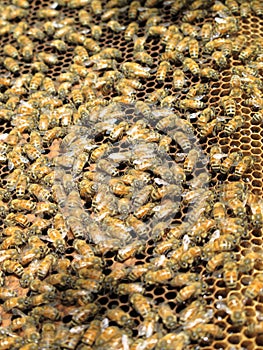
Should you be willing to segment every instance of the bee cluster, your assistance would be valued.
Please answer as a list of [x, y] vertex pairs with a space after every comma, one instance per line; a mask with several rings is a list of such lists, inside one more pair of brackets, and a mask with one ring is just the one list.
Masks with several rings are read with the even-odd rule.
[[0, 348], [28, 350], [41, 349], [149, 350], [230, 348], [258, 349], [262, 347], [263, 278], [262, 237], [263, 221], [261, 139], [263, 115], [262, 79], [263, 45], [261, 34], [263, 6], [260, 0], [191, 1], [183, 0], [162, 1], [158, 0], [135, 1], [121, 0], [59, 0], [52, 4], [48, 1], [6, 0], [1, 2], [0, 37], [0, 116], [2, 132], [0, 143], [1, 184], [0, 191], [0, 219], [2, 226], [0, 241], [0, 285], [1, 315]]

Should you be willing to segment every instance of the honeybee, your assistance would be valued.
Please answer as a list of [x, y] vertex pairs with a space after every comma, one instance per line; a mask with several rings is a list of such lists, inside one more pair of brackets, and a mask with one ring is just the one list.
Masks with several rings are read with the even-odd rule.
[[[2, 241], [1, 245], [1, 249], [8, 249], [14, 246], [19, 246], [25, 243], [26, 236], [15, 226], [15, 230], [12, 225], [7, 232], [7, 229], [5, 232], [13, 233], [10, 235]], [[11, 231], [14, 230], [16, 231]], [[13, 255], [12, 257], [14, 257]], [[7, 259], [7, 256], [6, 257]]]
[[87, 330], [84, 333], [81, 340], [82, 343], [88, 346], [92, 346], [99, 335], [101, 331], [101, 327], [100, 324], [101, 324], [100, 320], [99, 320], [96, 319], [91, 321], [89, 326]]
[[238, 273], [237, 264], [232, 260], [228, 261], [225, 261], [224, 264], [224, 274], [223, 278], [225, 283], [228, 288], [235, 288], [237, 283], [238, 277]]
[[54, 255], [50, 254], [49, 254], [44, 257], [44, 258], [39, 264], [39, 268], [37, 274], [38, 278], [41, 280], [45, 278], [49, 272], [50, 270], [51, 272], [52, 267], [55, 263], [56, 259]]
[[98, 25], [90, 24], [91, 34], [92, 38], [94, 38], [96, 40], [100, 40], [100, 39], [102, 35], [102, 27]]
[[1, 268], [4, 272], [11, 273], [17, 275], [19, 277], [21, 277], [23, 275], [24, 271], [23, 267], [19, 262], [6, 259], [3, 263], [2, 262]]
[[214, 272], [219, 266], [224, 264], [225, 261], [231, 261], [232, 257], [233, 259], [233, 254], [229, 252], [222, 252], [218, 254], [217, 253], [214, 257], [213, 255], [213, 259], [210, 259], [207, 264], [206, 267], [208, 272]]
[[113, 19], [117, 18], [120, 12], [120, 9], [117, 7], [113, 8], [112, 8], [105, 11], [101, 16], [101, 20], [106, 22], [107, 21], [111, 20], [109, 19]]
[[3, 63], [6, 69], [13, 73], [17, 73], [20, 70], [18, 61], [14, 60], [12, 57], [8, 57], [4, 59]]
[[36, 203], [30, 200], [20, 199], [13, 199], [10, 204], [10, 208], [16, 211], [29, 211], [29, 212], [35, 209]]
[[212, 171], [217, 172], [219, 172], [221, 168], [221, 159], [223, 155], [220, 147], [215, 145], [216, 146], [212, 146], [210, 150], [210, 164]]
[[137, 293], [135, 293], [130, 296], [130, 301], [136, 312], [144, 318], [148, 316], [146, 315], [151, 312], [151, 306], [149, 300], [141, 294]]
[[219, 68], [223, 68], [227, 66], [228, 63], [226, 57], [222, 51], [214, 51], [211, 56], [212, 56], [212, 58], [216, 64]]
[[21, 175], [23, 175], [23, 173], [21, 169], [14, 169], [13, 172], [9, 173], [7, 177], [5, 178], [6, 182], [6, 189], [9, 191], [13, 191], [17, 185], [17, 183]]
[[241, 52], [242, 48], [246, 45], [247, 39], [248, 38], [244, 35], [238, 35], [234, 40], [232, 44], [232, 49], [233, 53], [236, 53], [234, 54]]
[[163, 84], [166, 78], [167, 74], [169, 71], [171, 67], [170, 63], [167, 61], [162, 61], [159, 66], [156, 74], [156, 78], [158, 82], [158, 83]]
[[198, 64], [191, 58], [186, 58], [183, 62], [183, 71], [190, 71], [194, 76], [198, 76], [200, 73], [200, 68]]
[[236, 105], [235, 100], [229, 97], [229, 96], [225, 96], [221, 98], [221, 102], [223, 106], [225, 112], [227, 116], [231, 116], [231, 117], [235, 116], [236, 112]]
[[227, 307], [226, 311], [230, 314], [230, 318], [233, 323], [237, 325], [241, 325], [245, 323], [246, 321], [246, 315], [244, 310], [242, 301], [239, 296], [236, 295], [232, 293], [230, 293], [227, 299]]
[[[114, 285], [112, 286], [118, 285], [119, 281], [125, 278], [128, 274], [128, 270], [127, 270], [123, 268], [118, 268], [116, 269], [111, 271], [110, 274], [105, 277], [105, 281], [107, 286], [109, 286]], [[125, 287], [124, 288], [125, 290]]]
[[253, 43], [249, 45], [245, 48], [241, 50], [238, 57], [241, 61], [245, 61], [251, 58], [258, 50], [258, 46], [254, 41]]
[[36, 73], [32, 78], [29, 84], [29, 88], [31, 91], [38, 90], [40, 86], [41, 85], [43, 80], [45, 77], [43, 73], [39, 72], [40, 73]]
[[161, 54], [161, 60], [164, 61], [180, 62], [181, 63], [185, 60], [184, 54], [177, 50], [173, 50], [175, 51], [164, 52], [166, 53]]
[[20, 310], [24, 310], [30, 305], [30, 301], [28, 297], [23, 297], [19, 296], [17, 297], [12, 297], [7, 300], [3, 303], [3, 309], [7, 312], [8, 312], [13, 309], [16, 308]]
[[134, 256], [135, 255], [140, 253], [144, 248], [144, 244], [140, 241], [136, 241], [127, 245], [123, 248], [119, 249], [117, 256], [117, 259], [120, 261], [124, 261]]
[[176, 297], [176, 300], [180, 303], [181, 303], [187, 300], [193, 296], [195, 296], [195, 297], [202, 294], [205, 291], [207, 286], [206, 285], [204, 282], [195, 282], [190, 285], [188, 285], [181, 289], [178, 293]]
[[197, 150], [193, 149], [191, 150], [190, 150], [184, 162], [184, 170], [186, 174], [186, 175], [190, 175], [194, 170], [199, 157], [199, 152]]
[[115, 322], [119, 325], [125, 327], [131, 328], [134, 326], [134, 322], [131, 318], [129, 314], [123, 311], [122, 309], [118, 308], [115, 308], [107, 310], [106, 315], [111, 321]]
[[39, 201], [45, 201], [43, 202], [50, 200], [51, 196], [50, 191], [46, 189], [40, 185], [36, 184], [30, 184], [28, 188], [29, 193], [30, 193], [35, 196], [38, 200]]
[[207, 337], [221, 338], [223, 337], [223, 331], [218, 325], [214, 324], [202, 324], [200, 323], [189, 329], [190, 336], [192, 340], [201, 339], [203, 339]]
[[57, 40], [53, 40], [50, 42], [50, 46], [55, 48], [58, 52], [62, 53], [66, 52], [68, 47], [66, 43], [63, 40], [59, 39], [55, 39]]
[[[179, 265], [184, 268], [188, 267], [188, 266], [193, 264], [194, 260], [198, 258], [201, 254], [201, 250], [199, 246], [192, 246], [194, 247], [190, 247], [187, 251], [182, 254], [180, 258]], [[205, 230], [206, 232], [208, 231], [210, 227], [207, 224], [208, 228], [208, 230], [205, 226]]]
[[195, 38], [191, 38], [188, 43], [189, 51], [189, 52], [191, 59], [197, 59], [199, 54], [199, 44], [197, 40]]
[[238, 267], [240, 272], [244, 273], [248, 273], [254, 269], [255, 264], [260, 263], [261, 266], [262, 260], [262, 259], [259, 253], [257, 252], [251, 251], [253, 252], [248, 253], [244, 256], [242, 258], [239, 262], [239, 266]]
[[62, 235], [57, 229], [48, 229], [47, 233], [49, 238], [53, 245], [56, 251], [60, 252], [58, 253], [62, 253], [65, 251], [66, 247], [66, 243], [63, 236]]
[[[197, 84], [191, 88], [189, 90], [186, 96], [186, 97], [190, 99], [193, 98], [199, 98], [200, 95], [203, 95], [207, 93], [209, 89], [209, 84], [197, 83], [199, 84]], [[212, 108], [206, 108], [207, 111], [209, 109], [212, 110]], [[203, 113], [202, 111], [201, 115], [201, 117]], [[199, 119], [200, 121], [200, 118]]]
[[170, 282], [169, 282], [171, 286], [176, 287], [181, 287], [183, 286], [192, 284], [193, 282], [197, 282], [198, 280], [198, 275], [194, 273], [188, 272], [184, 273], [180, 273], [176, 274]]
[[91, 1], [91, 4], [90, 4], [92, 12], [96, 15], [100, 15], [102, 12], [102, 4], [100, 0], [95, 0]]
[[248, 286], [245, 292], [245, 296], [250, 299], [254, 299], [258, 297], [258, 296], [262, 294], [263, 283], [262, 279], [260, 275], [256, 275], [252, 280]]
[[79, 219], [74, 216], [70, 216], [68, 217], [67, 218], [67, 223], [70, 227], [74, 238], [78, 238], [80, 239], [85, 238], [87, 233], [86, 232], [85, 228], [82, 223], [82, 220]]
[[211, 79], [217, 81], [219, 78], [219, 73], [215, 70], [209, 67], [205, 67], [200, 70], [200, 76], [203, 78]]
[[125, 26], [121, 25], [118, 21], [114, 20], [109, 20], [111, 21], [107, 22], [107, 27], [111, 29], [113, 32], [118, 33], [124, 30], [125, 28]]
[[150, 77], [149, 69], [146, 67], [144, 67], [137, 63], [130, 62], [126, 62], [122, 64], [122, 70], [126, 76], [133, 78], [137, 78], [135, 77], [146, 79]]
[[208, 22], [202, 25], [200, 33], [200, 38], [201, 36], [202, 41], [207, 42], [211, 40], [212, 36], [213, 27], [212, 23]]
[[21, 226], [22, 227], [28, 227], [30, 224], [28, 217], [26, 215], [17, 213], [11, 213], [7, 215], [4, 221], [8, 226], [12, 226], [13, 224], [17, 224]]
[[257, 196], [252, 193], [249, 193], [247, 197], [247, 203], [249, 206], [252, 213], [251, 219], [253, 223], [256, 227], [261, 227], [263, 222], [263, 217], [262, 204], [261, 200], [259, 200]]
[[252, 156], [245, 156], [238, 162], [235, 168], [234, 174], [237, 178], [241, 178], [247, 170], [251, 168], [253, 166], [254, 162], [254, 160]]
[[24, 197], [27, 187], [28, 181], [28, 177], [23, 174], [21, 174], [18, 179], [16, 189], [16, 195], [19, 199]]
[[44, 305], [42, 306], [38, 306], [32, 309], [31, 313], [30, 311], [31, 316], [39, 317], [42, 319], [47, 319], [52, 321], [56, 321], [60, 319], [61, 316], [59, 311], [54, 306], [48, 305]]
[[54, 9], [48, 8], [44, 8], [37, 11], [37, 17], [40, 19], [46, 19], [56, 17], [59, 15], [59, 11], [58, 11]]
[[180, 90], [186, 85], [186, 81], [184, 73], [181, 69], [175, 69], [173, 75], [173, 86], [175, 90]]
[[137, 37], [136, 34], [133, 39], [134, 41], [134, 50], [135, 54], [137, 52], [143, 52], [147, 37], [145, 36], [141, 37]]
[[244, 218], [245, 214], [246, 214], [246, 210], [245, 210], [243, 202], [237, 198], [234, 198], [227, 201], [227, 206], [233, 211], [235, 215], [239, 217]]
[[41, 338], [38, 344], [39, 344], [40, 347], [44, 347], [43, 348], [52, 346], [54, 343], [55, 336], [56, 332], [56, 326], [52, 323], [44, 323], [42, 327]]
[[184, 133], [180, 131], [176, 131], [173, 135], [173, 138], [176, 142], [182, 149], [185, 152], [189, 151], [191, 148], [191, 143], [188, 137]]
[[184, 109], [182, 110], [186, 110], [203, 109], [205, 107], [205, 103], [199, 100], [193, 99], [184, 99], [179, 102], [179, 108]]
[[142, 52], [138, 52], [134, 54], [134, 57], [135, 61], [145, 64], [149, 66], [152, 66], [153, 64], [153, 59], [148, 53], [141, 51]]
[[30, 302], [33, 307], [36, 306], [43, 304], [46, 304], [53, 301], [55, 297], [55, 292], [53, 291], [49, 292], [47, 292], [31, 296], [30, 298]]
[[224, 131], [227, 136], [230, 136], [232, 134], [243, 125], [244, 121], [244, 117], [238, 115], [232, 118], [226, 125]]
[[128, 269], [128, 276], [127, 276], [130, 281], [135, 281], [142, 278], [143, 276], [148, 270], [150, 266], [150, 263], [146, 263], [142, 265], [135, 265], [133, 266]]
[[41, 52], [39, 53], [38, 53], [37, 57], [42, 61], [49, 66], [52, 66], [58, 63], [57, 62], [58, 60], [57, 55], [51, 53]]
[[15, 297], [17, 297], [17, 292], [13, 290], [9, 290], [8, 288], [0, 287], [0, 298], [4, 301], [5, 301], [10, 298]]
[[187, 10], [182, 18], [182, 21], [185, 22], [190, 22], [190, 23], [196, 20], [202, 19], [206, 17], [207, 11], [202, 9], [195, 9], [197, 10], [188, 11]]
[[221, 202], [215, 202], [213, 208], [213, 216], [216, 221], [219, 222], [225, 219], [226, 219], [226, 210], [225, 205]]
[[144, 280], [146, 284], [166, 284], [168, 280], [170, 280], [174, 275], [173, 271], [168, 267], [165, 267], [165, 268], [157, 270], [158, 271], [148, 271], [144, 276]]
[[24, 341], [22, 337], [16, 335], [12, 332], [8, 331], [7, 334], [2, 335], [0, 342], [0, 347], [3, 349], [20, 348], [21, 348]]
[[135, 22], [131, 22], [127, 27], [125, 31], [124, 37], [126, 41], [131, 41], [137, 33], [139, 28], [138, 24]]
[[263, 322], [261, 321], [252, 322], [254, 321], [250, 322], [249, 323], [247, 327], [247, 328], [249, 335], [251, 335], [262, 334], [263, 324]]
[[78, 15], [79, 21], [81, 24], [81, 25], [85, 26], [89, 26], [91, 24], [92, 20], [92, 15], [85, 10], [84, 9], [81, 9], [78, 11]]
[[251, 7], [253, 11], [254, 11], [256, 15], [261, 16], [262, 16], [263, 12], [262, 8], [262, 4], [259, 2], [261, 1], [255, 0], [253, 2], [252, 0]]
[[14, 48], [16, 47], [10, 44], [5, 44], [7, 45], [4, 45], [3, 51], [5, 55], [10, 57], [14, 59], [18, 57], [18, 52], [16, 48]]
[[[123, 333], [120, 328], [119, 328], [115, 326], [110, 326], [106, 328], [102, 330], [102, 331], [99, 335], [95, 341], [95, 345], [97, 348], [97, 346], [101, 347], [104, 345], [108, 346], [106, 345], [111, 341], [110, 345], [111, 343], [112, 345], [112, 340], [121, 338], [122, 340]], [[119, 347], [122, 345], [117, 343], [117, 347]]]
[[88, 244], [83, 240], [78, 239], [74, 239], [73, 244], [73, 246], [79, 254], [84, 256], [85, 257], [89, 257], [94, 256], [94, 252], [91, 246]]
[[170, 307], [168, 303], [162, 303], [158, 308], [158, 313], [162, 320], [162, 321], [164, 324], [168, 329], [172, 329], [176, 328], [177, 324], [177, 318], [176, 316]]
[[176, 15], [186, 4], [186, 0], [181, 0], [183, 1], [177, 0], [175, 0], [172, 4], [171, 9], [171, 13], [172, 15]]
[[232, 167], [236, 165], [241, 159], [242, 155], [240, 152], [234, 152], [230, 154], [224, 159], [224, 160], [221, 165], [221, 170], [220, 168], [221, 173], [226, 174], [230, 171]]
[[22, 56], [26, 62], [30, 62], [32, 60], [33, 56], [33, 45], [25, 45], [27, 46], [23, 46], [20, 51]]
[[82, 306], [73, 311], [72, 312], [73, 315], [72, 320], [72, 324], [79, 325], [84, 323], [88, 320], [87, 319], [94, 315], [98, 312], [99, 308], [95, 303], [90, 303], [83, 306]]
[[156, 350], [167, 349], [175, 349], [182, 350], [190, 343], [190, 339], [188, 334], [187, 333], [182, 331], [183, 332], [175, 333], [168, 333], [160, 338], [155, 348]]
[[69, 94], [72, 84], [73, 83], [69, 82], [65, 81], [67, 82], [63, 82], [59, 85], [57, 90], [59, 97], [63, 99]]
[[44, 62], [40, 61], [37, 61], [33, 62], [31, 66], [32, 66], [32, 70], [35, 71], [44, 73], [48, 72], [49, 68], [48, 67]]
[[43, 137], [43, 143], [47, 145], [49, 145], [56, 139], [60, 137], [64, 136], [65, 130], [63, 128], [59, 127], [55, 127], [46, 131], [44, 136]]

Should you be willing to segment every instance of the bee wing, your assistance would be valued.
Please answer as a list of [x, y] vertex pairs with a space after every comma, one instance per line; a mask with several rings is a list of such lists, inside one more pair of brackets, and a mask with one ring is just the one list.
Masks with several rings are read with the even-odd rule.
[[222, 310], [228, 313], [229, 314], [231, 312], [229, 308], [227, 307], [226, 303], [220, 300], [221, 301], [216, 302], [216, 307], [218, 310]]
[[187, 120], [193, 119], [197, 119], [198, 117], [201, 113], [201, 111], [195, 113], [191, 113], [187, 115]]
[[6, 141], [7, 137], [8, 139], [9, 134], [5, 133], [4, 133], [0, 135], [0, 141]]
[[158, 256], [156, 261], [156, 258], [151, 259], [150, 262], [152, 265], [153, 263], [154, 268], [158, 268], [161, 267], [166, 259], [166, 256], [164, 255], [160, 255], [162, 256]]
[[227, 156], [227, 154], [219, 153], [215, 153], [217, 154], [213, 154], [213, 156], [215, 159], [219, 159], [219, 160], [223, 158], [226, 158]]
[[176, 160], [175, 158], [176, 162], [180, 162], [184, 160], [185, 160], [186, 156], [187, 158], [187, 153], [182, 153], [184, 152], [180, 153], [176, 153]]
[[128, 350], [130, 349], [130, 345], [128, 344], [130, 344], [128, 336], [125, 334], [122, 335], [122, 340], [123, 350]]
[[105, 317], [101, 322], [101, 331], [102, 331], [109, 327], [109, 319]]
[[79, 326], [75, 326], [71, 328], [70, 328], [69, 332], [73, 334], [81, 334], [84, 330], [88, 328], [88, 325], [77, 325]]
[[58, 3], [56, 2], [53, 3], [48, 6], [53, 9], [56, 9], [58, 7]]
[[83, 34], [88, 34], [91, 30], [87, 28], [85, 29], [84, 29], [80, 32]]
[[220, 237], [220, 230], [215, 230], [213, 234], [212, 234], [210, 239], [209, 242], [210, 243], [214, 242], [214, 241]]
[[169, 183], [160, 178], [155, 178], [154, 180], [156, 184], [161, 185], [168, 185]]
[[132, 155], [132, 152], [130, 151], [125, 151], [127, 152], [122, 152], [112, 153], [108, 155], [108, 159], [113, 161], [114, 162], [120, 162], [129, 161]]
[[183, 238], [182, 242], [184, 251], [187, 251], [191, 242], [191, 241], [188, 235], [187, 234], [183, 236]]

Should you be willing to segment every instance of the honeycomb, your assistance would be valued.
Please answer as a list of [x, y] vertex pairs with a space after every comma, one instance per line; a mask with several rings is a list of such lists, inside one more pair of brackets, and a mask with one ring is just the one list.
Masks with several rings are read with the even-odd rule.
[[[173, 349], [262, 349], [262, 246], [262, 174], [261, 119], [255, 119], [262, 109], [262, 6], [261, 2], [229, 1], [155, 1], [137, 2], [115, 1], [107, 2], [78, 0], [34, 1], [13, 0], [1, 2], [2, 21], [0, 29], [1, 78], [1, 228], [1, 328], [0, 349]], [[151, 192], [142, 203], [154, 206], [139, 222], [143, 227], [143, 232], [127, 224], [123, 240], [119, 238], [123, 226], [114, 226], [127, 219], [107, 206], [100, 210], [103, 191], [135, 168], [140, 169], [141, 159], [160, 159], [170, 170], [176, 164], [182, 172], [191, 150], [198, 151], [198, 158], [189, 174], [175, 182], [177, 192], [154, 200]], [[202, 78], [179, 60], [167, 58], [171, 66], [163, 83], [157, 81], [157, 72], [166, 48], [161, 38], [171, 25], [177, 26], [181, 38], [196, 38], [199, 45], [199, 57], [193, 59], [202, 69], [213, 67], [218, 75], [216, 79]], [[147, 79], [135, 77], [141, 85], [138, 89], [117, 86], [122, 77], [133, 79], [133, 73], [125, 73], [123, 63], [134, 61], [134, 47], [137, 37], [145, 39], [143, 52], [148, 53], [153, 60], [152, 64], [140, 64]], [[62, 73], [73, 73], [74, 79], [65, 95], [49, 94], [43, 84], [33, 88], [31, 79], [38, 71], [34, 62], [45, 62], [41, 52], [56, 55], [55, 64], [46, 61], [44, 76], [51, 78], [58, 91]], [[131, 41], [125, 41], [125, 29], [132, 20], [127, 15], [131, 6], [137, 6], [139, 19], [156, 8], [152, 24], [140, 19], [138, 29]], [[244, 35], [249, 49], [248, 58], [241, 59], [238, 52], [227, 56], [222, 45], [234, 40], [237, 34]], [[84, 9], [90, 14], [92, 24], [102, 27], [101, 37], [96, 41], [100, 48], [90, 48], [83, 40], [91, 37], [92, 25], [82, 25], [79, 12]], [[142, 169], [151, 178], [146, 184], [156, 191], [166, 186], [169, 180], [153, 166]], [[19, 70], [11, 73], [4, 60], [8, 57], [5, 47], [9, 43], [18, 50]], [[121, 57], [113, 55], [110, 66], [99, 68], [104, 59], [91, 57], [107, 48], [120, 50]], [[200, 83], [209, 85], [207, 89], [193, 95], [193, 102], [201, 102], [200, 108], [184, 107], [182, 102], [189, 98], [189, 91]], [[27, 24], [18, 37], [25, 36], [31, 40], [32, 58], [23, 57], [23, 45], [19, 43], [16, 34], [23, 22]], [[43, 146], [37, 155], [25, 151], [25, 145], [30, 144], [34, 130], [42, 137]], [[59, 30], [69, 26], [69, 31], [61, 37], [67, 48], [60, 51], [51, 44]], [[111, 170], [109, 162], [102, 168], [101, 162], [126, 152], [129, 157]], [[200, 126], [200, 117], [205, 107], [211, 108], [211, 130]], [[186, 81], [182, 88], [176, 89], [172, 80], [175, 69], [181, 69]], [[199, 34], [206, 23], [213, 23], [213, 31], [206, 43]], [[219, 170], [215, 170], [211, 157], [212, 146], [219, 146]], [[241, 125], [228, 134], [226, 129], [235, 116], [242, 116]], [[237, 169], [245, 156], [254, 163], [238, 176]], [[230, 112], [223, 106], [224, 96], [235, 101], [236, 112]], [[68, 123], [59, 116], [61, 105], [73, 111]], [[214, 214], [215, 204], [223, 202], [223, 218], [217, 222]], [[121, 71], [121, 77], [105, 81], [105, 71]], [[82, 150], [89, 145], [89, 158], [76, 170], [76, 161], [88, 152]], [[224, 40], [219, 48], [207, 50], [208, 43], [217, 38]], [[109, 147], [98, 161], [92, 151], [104, 145]], [[241, 152], [226, 171], [221, 169], [234, 152]], [[163, 117], [172, 115], [176, 127], [162, 126]], [[126, 126], [115, 140], [110, 131], [122, 123]], [[27, 180], [24, 195], [18, 192], [21, 187], [19, 168]], [[174, 128], [185, 135], [187, 147], [174, 136]], [[75, 47], [87, 47], [87, 57], [82, 61]], [[168, 135], [168, 148], [161, 152], [156, 146]], [[150, 117], [138, 107], [138, 101], [145, 102], [150, 109]], [[115, 197], [106, 197], [106, 201], [124, 199], [129, 196], [115, 191]], [[83, 102], [77, 92], [85, 86], [90, 88]], [[215, 52], [226, 56], [226, 63], [215, 63]], [[197, 191], [200, 202], [186, 201], [193, 191]], [[117, 20], [121, 28], [115, 32], [109, 26], [110, 20]], [[145, 182], [132, 196], [133, 203], [145, 189]], [[34, 38], [32, 28], [44, 31], [43, 39]], [[162, 212], [171, 201], [175, 204], [169, 216]], [[158, 234], [153, 233], [158, 221], [166, 223]], [[193, 185], [199, 175], [208, 176], [209, 180]], [[134, 187], [126, 179], [124, 190], [132, 191]], [[126, 257], [125, 245], [136, 247]], [[42, 29], [50, 21], [52, 35]], [[191, 19], [195, 10], [201, 10], [200, 18]], [[95, 185], [95, 191], [90, 187], [80, 190], [84, 180], [87, 185]], [[28, 201], [26, 209], [16, 202], [21, 199]], [[186, 45], [183, 61], [191, 56]], [[49, 209], [40, 209], [40, 203], [49, 203]], [[169, 103], [157, 93], [172, 97]], [[102, 17], [113, 8], [115, 12], [107, 18]], [[248, 14], [242, 15], [240, 10], [248, 6]], [[43, 18], [39, 14], [42, 9], [49, 9]], [[42, 191], [32, 188], [32, 184], [41, 186]], [[183, 31], [182, 23], [192, 25]], [[10, 136], [18, 130], [15, 142]], [[235, 85], [233, 75], [242, 82]], [[237, 207], [228, 203], [237, 199]], [[20, 77], [24, 79], [21, 86], [17, 85]], [[135, 124], [138, 132], [130, 133]], [[79, 67], [75, 77], [74, 63]], [[156, 138], [152, 142], [145, 138], [149, 136]], [[38, 158], [43, 161], [35, 168]], [[18, 172], [17, 180], [11, 177]]]

